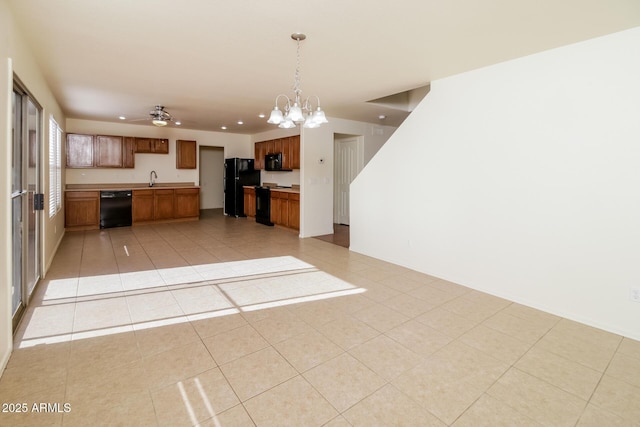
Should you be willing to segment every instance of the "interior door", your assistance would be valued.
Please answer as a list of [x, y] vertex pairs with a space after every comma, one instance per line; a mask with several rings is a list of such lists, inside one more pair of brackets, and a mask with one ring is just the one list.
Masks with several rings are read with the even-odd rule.
[[350, 184], [362, 169], [362, 151], [360, 147], [360, 140], [356, 137], [349, 137], [351, 138], [335, 139], [334, 160], [334, 180], [335, 184], [334, 193], [334, 223], [349, 225], [350, 221], [349, 199], [350, 195]]

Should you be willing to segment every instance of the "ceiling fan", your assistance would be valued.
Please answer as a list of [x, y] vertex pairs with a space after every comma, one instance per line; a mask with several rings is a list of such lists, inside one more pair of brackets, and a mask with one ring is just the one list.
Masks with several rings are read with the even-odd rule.
[[150, 116], [153, 124], [160, 127], [165, 126], [171, 121], [173, 120], [172, 116], [166, 111], [164, 106], [160, 105], [156, 105], [154, 110], [150, 111]]

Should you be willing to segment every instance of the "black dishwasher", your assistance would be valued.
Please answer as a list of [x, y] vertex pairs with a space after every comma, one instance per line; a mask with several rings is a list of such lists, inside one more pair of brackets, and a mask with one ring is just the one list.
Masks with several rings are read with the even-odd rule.
[[132, 190], [123, 190], [121, 191], [100, 191], [100, 229], [107, 228], [128, 226], [132, 225]]

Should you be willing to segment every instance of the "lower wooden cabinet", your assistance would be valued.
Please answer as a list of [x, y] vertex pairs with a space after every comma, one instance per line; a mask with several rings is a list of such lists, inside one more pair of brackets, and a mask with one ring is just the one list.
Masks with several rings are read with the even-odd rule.
[[299, 193], [294, 193], [282, 191], [275, 191], [271, 190], [270, 209], [270, 219], [274, 224], [299, 230], [300, 222], [300, 210]]
[[289, 193], [289, 202], [288, 206], [289, 210], [288, 214], [289, 226], [291, 228], [298, 230], [300, 229], [300, 193]]
[[199, 217], [200, 202], [199, 197], [200, 188], [183, 188], [167, 189], [157, 188], [153, 189], [148, 189], [133, 190], [132, 211], [132, 217], [133, 223], [160, 221], [179, 219], [194, 219]]
[[174, 189], [155, 189], [154, 192], [154, 220], [159, 220], [174, 219]]
[[146, 189], [142, 190], [132, 190], [132, 222], [134, 223], [139, 222], [154, 221], [154, 190], [150, 189]]
[[244, 193], [244, 214], [248, 217], [256, 217], [256, 197], [254, 188], [244, 188], [243, 195]]
[[187, 188], [183, 189], [174, 189], [174, 200], [175, 208], [174, 210], [175, 218], [186, 218], [199, 217], [200, 202], [199, 199], [199, 189], [195, 188]]
[[99, 191], [75, 191], [71, 192], [65, 192], [65, 227], [75, 227], [98, 228], [100, 221], [100, 195]]

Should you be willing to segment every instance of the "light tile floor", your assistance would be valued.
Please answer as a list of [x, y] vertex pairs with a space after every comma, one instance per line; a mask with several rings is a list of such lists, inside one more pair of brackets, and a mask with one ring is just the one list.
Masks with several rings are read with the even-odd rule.
[[[46, 277], [40, 284], [15, 337], [15, 350], [0, 381], [0, 425], [273, 426], [538, 426], [640, 426], [640, 343], [362, 255], [317, 239], [299, 239], [296, 233], [218, 214], [196, 222], [67, 233]], [[27, 414], [6, 413], [23, 402], [27, 405]]]

